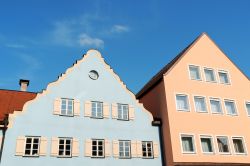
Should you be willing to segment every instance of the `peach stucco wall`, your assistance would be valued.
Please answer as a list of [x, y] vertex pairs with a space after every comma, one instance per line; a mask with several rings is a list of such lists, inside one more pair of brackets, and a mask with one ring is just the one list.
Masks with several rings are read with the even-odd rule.
[[[171, 138], [173, 153], [173, 162], [212, 162], [235, 163], [250, 163], [250, 154], [244, 155], [238, 155], [234, 154], [228, 155], [222, 155], [218, 153], [217, 145], [214, 138], [215, 154], [210, 155], [206, 155], [201, 152], [201, 148], [199, 134], [206, 134], [211, 135], [215, 138], [216, 135], [224, 135], [229, 136], [230, 147], [233, 154], [233, 148], [231, 138], [231, 136], [243, 136], [246, 143], [246, 148], [249, 153], [250, 149], [250, 117], [248, 117], [245, 106], [245, 102], [246, 100], [250, 101], [250, 84], [248, 78], [243, 75], [240, 71], [223, 53], [205, 33], [198, 40], [174, 66], [168, 73], [165, 73], [164, 80], [167, 105], [167, 113], [165, 108], [161, 108], [162, 115], [162, 119], [169, 119], [170, 134]], [[228, 71], [230, 77], [231, 85], [225, 85], [218, 83], [210, 83], [205, 81], [203, 70], [201, 70], [202, 81], [191, 80], [189, 77], [188, 64], [199, 65], [203, 69], [203, 67], [215, 68], [216, 78], [218, 82], [218, 77], [217, 70], [222, 69]], [[194, 134], [195, 138], [196, 154], [182, 154], [180, 142], [180, 133]], [[183, 93], [189, 95], [190, 112], [180, 112], [176, 110], [175, 93]], [[198, 95], [205, 96], [207, 105], [208, 113], [196, 113], [194, 107], [193, 95]], [[216, 114], [212, 114], [210, 110], [209, 97], [218, 97], [221, 99], [223, 115]], [[238, 116], [227, 116], [223, 100], [226, 99], [235, 99]]]

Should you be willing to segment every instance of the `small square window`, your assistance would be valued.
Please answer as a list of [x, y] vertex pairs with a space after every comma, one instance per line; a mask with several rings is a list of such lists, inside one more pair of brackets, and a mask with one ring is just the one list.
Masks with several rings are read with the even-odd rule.
[[92, 157], [104, 157], [105, 152], [104, 149], [105, 149], [104, 147], [105, 143], [104, 145], [104, 140], [94, 139], [92, 141]]
[[39, 156], [39, 149], [40, 141], [40, 137], [26, 137], [25, 151], [24, 152], [25, 154], [23, 155], [28, 156]]
[[149, 141], [142, 141], [142, 154], [143, 158], [153, 158], [153, 143]]
[[181, 135], [182, 147], [183, 154], [184, 153], [195, 153], [194, 138], [192, 135]]
[[214, 152], [213, 148], [213, 144], [212, 137], [208, 136], [201, 136], [201, 138], [200, 139], [203, 153], [213, 153]]
[[233, 137], [232, 140], [233, 140], [234, 150], [236, 154], [245, 154], [246, 153], [243, 139], [242, 137]]
[[246, 102], [246, 108], [248, 116], [250, 116], [250, 102]]
[[210, 98], [211, 112], [213, 113], [222, 114], [222, 111], [220, 99], [216, 98]]
[[131, 158], [131, 145], [130, 141], [126, 141], [120, 140], [119, 143], [119, 157], [122, 158]]
[[195, 104], [195, 108], [197, 112], [207, 112], [207, 108], [205, 100], [205, 97], [197, 96], [194, 97]]
[[190, 78], [193, 80], [201, 80], [200, 73], [200, 68], [197, 66], [190, 65], [189, 68]]
[[220, 71], [218, 72], [219, 74], [220, 83], [225, 84], [230, 84], [229, 77], [228, 78], [228, 73], [224, 71]]
[[214, 71], [215, 70], [206, 68], [204, 69], [205, 77], [207, 82], [216, 82], [215, 73], [214, 75]]
[[227, 114], [232, 115], [237, 115], [236, 106], [235, 107], [235, 102], [230, 100], [226, 100], [224, 101], [225, 103], [225, 109], [226, 107]]
[[59, 143], [58, 148], [59, 152], [58, 150], [58, 156], [61, 157], [71, 157], [72, 141], [72, 139], [70, 138], [59, 138]]
[[69, 116], [73, 116], [73, 110], [74, 100], [72, 99], [68, 99], [62, 98], [61, 101], [61, 114], [59, 115]]
[[218, 148], [220, 153], [230, 153], [229, 145], [228, 140], [229, 139], [225, 136], [221, 136], [217, 137], [217, 142]]
[[101, 102], [94, 102], [93, 100], [92, 105], [91, 117], [94, 118], [103, 118], [103, 103]]
[[187, 95], [177, 94], [176, 96], [176, 100], [177, 110], [180, 111], [189, 111], [189, 109], [188, 96]]
[[126, 104], [118, 104], [118, 120], [129, 120], [129, 106]]

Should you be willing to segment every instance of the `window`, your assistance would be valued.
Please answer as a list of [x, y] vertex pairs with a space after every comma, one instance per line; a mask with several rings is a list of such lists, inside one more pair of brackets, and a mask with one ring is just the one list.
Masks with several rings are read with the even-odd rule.
[[237, 115], [236, 106], [235, 107], [235, 102], [231, 100], [225, 100], [224, 103], [225, 101], [225, 106], [227, 113], [227, 114], [232, 115]]
[[129, 112], [129, 108], [127, 104], [118, 104], [118, 119], [121, 120], [128, 120], [129, 118], [129, 114], [128, 116]]
[[104, 157], [104, 140], [93, 139], [92, 142], [92, 157]]
[[177, 110], [182, 111], [189, 111], [188, 96], [186, 95], [185, 95], [180, 94], [176, 95], [176, 98]]
[[236, 154], [245, 154], [246, 152], [245, 153], [244, 143], [242, 142], [244, 142], [242, 137], [234, 137], [232, 138], [233, 142], [234, 150]]
[[221, 136], [217, 137], [217, 142], [218, 148], [220, 153], [230, 153], [228, 139], [226, 136]]
[[69, 116], [73, 116], [73, 99], [61, 99], [61, 115]]
[[207, 108], [205, 100], [205, 97], [197, 96], [195, 96], [194, 99], [195, 104], [195, 108], [197, 112], [207, 112]]
[[198, 66], [196, 66], [190, 65], [189, 68], [190, 78], [193, 80], [201, 80], [200, 74], [200, 70]]
[[92, 102], [92, 108], [91, 117], [96, 118], [103, 118], [103, 103], [101, 102]]
[[250, 102], [246, 102], [246, 107], [248, 115], [249, 117], [250, 115]]
[[70, 138], [59, 138], [59, 151], [58, 156], [61, 157], [71, 157], [72, 141], [72, 139]]
[[215, 73], [214, 75], [214, 71], [215, 70], [206, 68], [204, 69], [205, 77], [207, 82], [216, 82]]
[[39, 154], [39, 153], [40, 137], [26, 137], [25, 150], [25, 156], [38, 156]]
[[225, 84], [230, 84], [229, 80], [228, 73], [224, 71], [220, 71], [218, 72], [219, 74], [220, 83]]
[[181, 135], [182, 149], [183, 153], [195, 153], [194, 141], [194, 137], [191, 135]]
[[200, 139], [202, 148], [202, 152], [205, 153], [213, 153], [213, 144], [212, 137], [210, 136], [201, 136]]
[[153, 150], [152, 142], [144, 141], [142, 143], [142, 150], [143, 158], [153, 158], [153, 153], [152, 148]]
[[217, 113], [222, 114], [222, 111], [220, 99], [216, 98], [210, 98], [211, 112], [213, 113]]
[[131, 146], [131, 145], [130, 141], [119, 141], [119, 157], [122, 158], [130, 158], [131, 156], [130, 152]]

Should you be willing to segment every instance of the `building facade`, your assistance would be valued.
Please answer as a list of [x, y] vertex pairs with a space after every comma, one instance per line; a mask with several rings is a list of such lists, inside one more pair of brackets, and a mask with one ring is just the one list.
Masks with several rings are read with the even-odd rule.
[[162, 164], [160, 149], [160, 140], [157, 126], [152, 126], [153, 117], [136, 99], [133, 93], [129, 91], [121, 80], [105, 62], [98, 51], [94, 50], [90, 50], [82, 59], [78, 61], [54, 82], [49, 84], [46, 89], [24, 105], [22, 112], [15, 112], [9, 115], [9, 120], [8, 129], [5, 135], [5, 142], [3, 148], [1, 165], [5, 166], [24, 165], [29, 166], [33, 165], [40, 166], [44, 165], [48, 166], [57, 165], [63, 166], [80, 165], [95, 165], [109, 166], [114, 165], [125, 166], [130, 165], [157, 166]]
[[142, 90], [137, 94], [137, 98], [143, 103], [146, 109], [152, 112], [153, 116], [162, 120], [162, 128], [164, 144], [165, 158], [168, 166], [179, 165], [250, 165], [250, 118], [250, 95], [249, 91], [250, 87], [250, 80], [240, 70], [204, 32], [174, 59], [168, 64], [146, 84]]

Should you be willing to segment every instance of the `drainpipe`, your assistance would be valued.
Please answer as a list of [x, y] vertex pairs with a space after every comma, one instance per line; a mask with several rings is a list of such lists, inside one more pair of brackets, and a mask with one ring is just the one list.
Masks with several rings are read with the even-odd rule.
[[3, 126], [0, 128], [2, 131], [2, 141], [0, 149], [0, 164], [2, 160], [3, 147], [4, 147], [5, 136], [8, 124], [8, 115], [6, 115], [6, 116], [2, 122]]
[[161, 158], [162, 166], [166, 166], [165, 156], [165, 152], [164, 145], [163, 136], [162, 123], [160, 118], [154, 118], [154, 120], [152, 122], [152, 126], [157, 126], [158, 128], [159, 138], [160, 144], [161, 154]]

